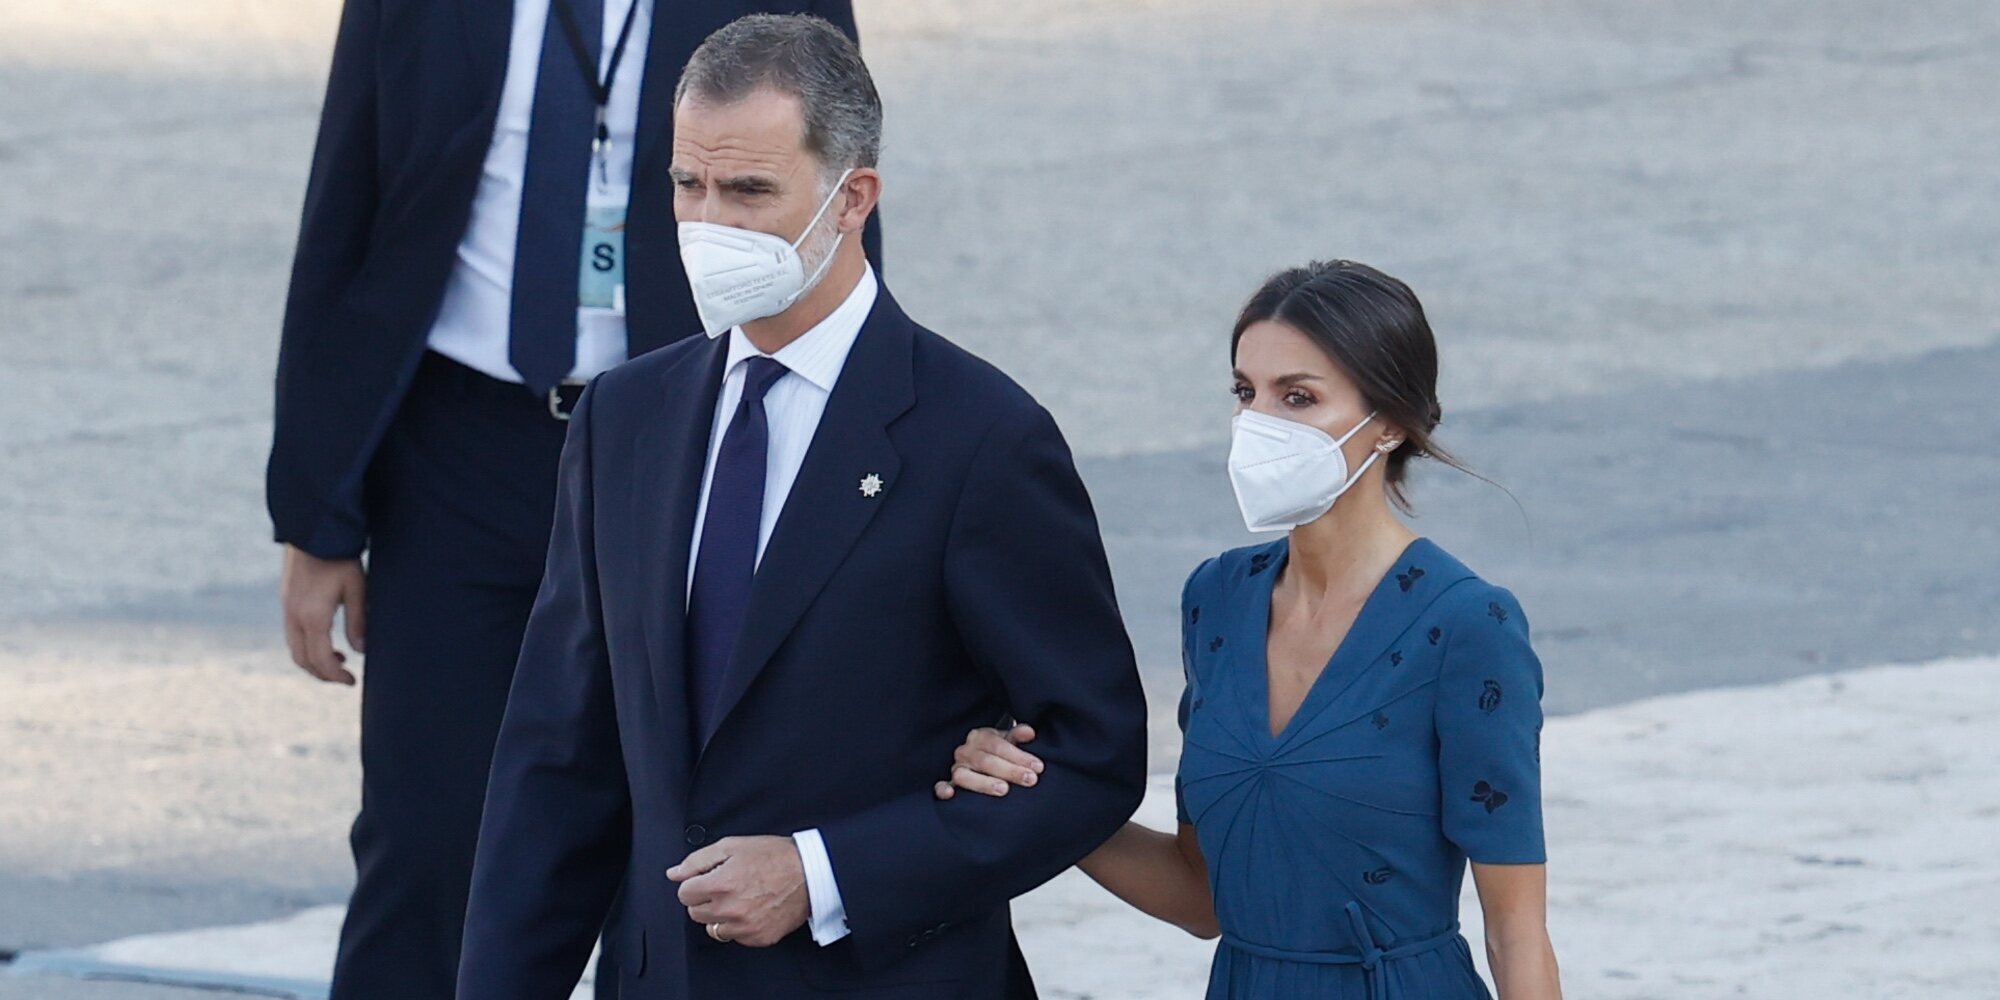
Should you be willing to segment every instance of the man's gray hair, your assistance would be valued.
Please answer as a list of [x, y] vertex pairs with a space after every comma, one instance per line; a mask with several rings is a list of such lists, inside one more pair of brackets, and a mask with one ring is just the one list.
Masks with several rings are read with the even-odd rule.
[[815, 16], [762, 14], [743, 17], [711, 34], [692, 55], [676, 87], [675, 106], [690, 97], [702, 103], [729, 104], [742, 99], [764, 86], [799, 99], [805, 122], [805, 144], [829, 173], [877, 164], [881, 145], [882, 107], [876, 87], [855, 43], [830, 23]]

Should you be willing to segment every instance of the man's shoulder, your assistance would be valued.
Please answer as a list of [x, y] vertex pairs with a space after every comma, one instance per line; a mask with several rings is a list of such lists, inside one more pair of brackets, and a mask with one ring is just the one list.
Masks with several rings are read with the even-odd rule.
[[949, 339], [919, 324], [913, 324], [913, 362], [919, 395], [935, 399], [943, 411], [964, 415], [978, 415], [992, 421], [1035, 416], [1045, 412], [1033, 395], [999, 367]]
[[601, 373], [592, 379], [590, 389], [594, 409], [600, 413], [606, 404], [619, 406], [628, 405], [628, 400], [641, 399], [658, 400], [664, 398], [657, 388], [680, 366], [694, 363], [693, 357], [711, 344], [710, 338], [697, 334], [635, 357]]
[[639, 355], [605, 372], [600, 378], [615, 376], [621, 380], [658, 376], [687, 361], [691, 356], [701, 352], [716, 342], [697, 330], [695, 333], [658, 348]]

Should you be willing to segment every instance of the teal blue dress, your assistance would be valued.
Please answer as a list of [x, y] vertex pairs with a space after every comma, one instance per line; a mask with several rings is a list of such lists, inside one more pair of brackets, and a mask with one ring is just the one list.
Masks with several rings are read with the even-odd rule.
[[1269, 726], [1266, 642], [1273, 586], [1286, 567], [1288, 541], [1231, 551], [1205, 563], [1189, 578], [1183, 597], [1185, 691], [1179, 713], [1185, 737], [1177, 784], [1182, 823], [1192, 822], [1205, 857], [1221, 929], [1207, 996], [1212, 1000], [1452, 1000], [1488, 997], [1456, 918], [1466, 863], [1521, 864], [1545, 862], [1539, 779], [1542, 673], [1530, 645], [1527, 621], [1510, 592], [1485, 582], [1432, 542], [1415, 541], [1367, 599], [1357, 619], [1287, 726], [1274, 738]]

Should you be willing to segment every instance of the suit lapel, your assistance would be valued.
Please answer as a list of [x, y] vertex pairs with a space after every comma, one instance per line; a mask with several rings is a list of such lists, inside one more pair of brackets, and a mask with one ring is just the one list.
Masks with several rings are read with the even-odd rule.
[[515, 0], [459, 0], [457, 5], [465, 42], [468, 71], [466, 79], [468, 90], [474, 97], [482, 118], [489, 118], [497, 111], [510, 51]]
[[[650, 161], [671, 132], [673, 94], [682, 71], [694, 49], [711, 33], [748, 11], [730, 0], [640, 0], [652, 4], [635, 134], [634, 174], [643, 174], [656, 166]], [[497, 112], [511, 46], [515, 0], [457, 0], [456, 4], [466, 46], [468, 88], [486, 118]]]
[[635, 434], [632, 468], [646, 471], [629, 497], [640, 562], [644, 575], [640, 608], [656, 698], [666, 727], [683, 735], [688, 728], [685, 640], [687, 566], [695, 515], [727, 350], [727, 340], [709, 339], [662, 373], [658, 389], [668, 402], [655, 422]]
[[[848, 357], [754, 577], [744, 625], [720, 693], [714, 726], [720, 728], [837, 570], [856, 541], [894, 491], [901, 464], [886, 429], [915, 403], [911, 325], [884, 288]], [[862, 490], [865, 476], [879, 477], [881, 490], [871, 497]], [[704, 748], [713, 734], [702, 734]]]
[[684, 68], [697, 47], [712, 33], [744, 15], [757, 12], [758, 5], [729, 0], [653, 0], [653, 28], [649, 37], [634, 142], [634, 176], [665, 172], [666, 163], [653, 163], [671, 132], [674, 93]]
[[[684, 16], [680, 10], [662, 11], [664, 4], [655, 2], [652, 15], [652, 29], [648, 41], [634, 136], [634, 176], [644, 176], [656, 169], [650, 160], [661, 139], [671, 131], [673, 95], [684, 63], [693, 50], [683, 52], [678, 33], [662, 23], [667, 17], [680, 18]], [[659, 165], [658, 172], [664, 173], [664, 165]]]

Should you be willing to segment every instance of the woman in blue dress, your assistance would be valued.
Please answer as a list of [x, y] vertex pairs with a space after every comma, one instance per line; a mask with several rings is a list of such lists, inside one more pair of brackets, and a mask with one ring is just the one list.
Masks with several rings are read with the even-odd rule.
[[[1484, 915], [1486, 946], [1501, 1000], [1559, 998], [1557, 966], [1545, 924], [1545, 876], [1539, 769], [1541, 672], [1519, 604], [1397, 518], [1408, 460], [1422, 456], [1457, 465], [1430, 437], [1438, 422], [1436, 346], [1418, 300], [1404, 283], [1363, 265], [1337, 260], [1285, 271], [1271, 278], [1246, 304], [1232, 333], [1234, 420], [1229, 472], [1248, 528], [1288, 532], [1278, 540], [1217, 555], [1194, 570], [1182, 594], [1182, 647], [1187, 685], [1178, 714], [1185, 737], [1176, 786], [1180, 815], [1175, 835], [1129, 824], [1079, 865], [1087, 874], [1138, 909], [1206, 938], [1219, 938], [1207, 994], [1210, 1000], [1452, 1000], [1489, 997], [1458, 927], [1457, 908], [1468, 860]], [[961, 747], [941, 799], [963, 789], [993, 796], [1034, 784], [1041, 764], [1027, 749], [1032, 727], [978, 731]]]

